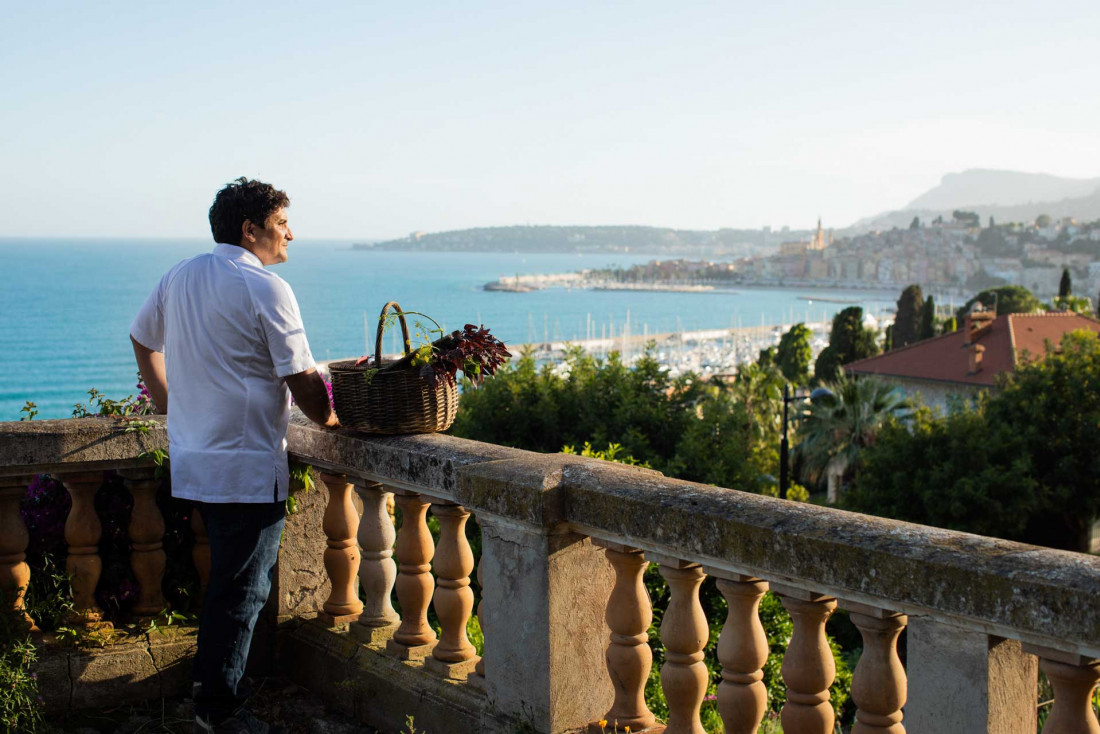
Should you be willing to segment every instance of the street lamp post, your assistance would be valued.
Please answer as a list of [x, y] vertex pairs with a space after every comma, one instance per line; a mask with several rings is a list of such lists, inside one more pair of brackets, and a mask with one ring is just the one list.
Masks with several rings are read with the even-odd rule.
[[800, 393], [791, 394], [789, 384], [784, 384], [783, 403], [782, 434], [780, 450], [780, 480], [779, 493], [781, 498], [786, 498], [786, 493], [789, 486], [789, 450], [788, 427], [788, 407], [790, 403], [810, 399], [812, 402], [824, 397], [835, 398], [834, 392], [826, 388], [819, 387], [808, 393], [798, 394]]

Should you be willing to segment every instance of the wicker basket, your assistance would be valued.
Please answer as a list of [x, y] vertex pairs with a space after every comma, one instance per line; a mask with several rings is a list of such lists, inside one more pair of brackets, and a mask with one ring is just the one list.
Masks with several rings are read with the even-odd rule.
[[381, 311], [376, 338], [375, 361], [373, 365], [357, 364], [353, 359], [329, 364], [335, 410], [342, 426], [361, 432], [375, 434], [399, 434], [428, 433], [446, 430], [455, 420], [458, 402], [458, 392], [454, 380], [441, 379], [435, 384], [416, 369], [376, 371], [368, 381], [365, 373], [382, 365], [382, 346], [385, 316], [390, 307], [397, 313], [402, 331], [405, 355], [412, 353], [404, 312], [396, 302], [388, 302]]

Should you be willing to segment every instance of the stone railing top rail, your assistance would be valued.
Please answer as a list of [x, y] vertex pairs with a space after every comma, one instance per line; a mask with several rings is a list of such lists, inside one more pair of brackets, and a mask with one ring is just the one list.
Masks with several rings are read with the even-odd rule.
[[50, 472], [73, 472], [106, 468], [124, 468], [148, 463], [141, 455], [156, 449], [167, 450], [168, 444], [164, 416], [143, 416], [134, 420], [105, 417], [17, 422], [0, 422], [0, 476], [13, 476]]
[[[655, 472], [566, 455], [545, 455], [445, 436], [363, 437], [346, 432], [320, 430], [297, 415], [288, 434], [291, 454], [315, 465], [466, 505], [470, 510], [556, 531], [573, 530], [605, 541], [644, 549], [654, 559], [702, 563], [711, 574], [757, 576], [786, 587], [785, 592], [837, 596], [843, 602], [933, 618], [1075, 655], [1100, 656], [1100, 558], [890, 520], [671, 479]], [[149, 431], [126, 433], [124, 425], [110, 418], [0, 424], [0, 476], [136, 465], [139, 453], [166, 446], [165, 432], [158, 417]]]

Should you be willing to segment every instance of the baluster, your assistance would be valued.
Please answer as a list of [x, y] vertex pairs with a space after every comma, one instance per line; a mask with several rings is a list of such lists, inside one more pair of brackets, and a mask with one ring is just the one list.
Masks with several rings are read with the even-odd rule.
[[427, 613], [434, 587], [430, 563], [434, 554], [434, 544], [427, 526], [426, 517], [429, 503], [418, 494], [403, 492], [396, 500], [402, 514], [402, 525], [397, 535], [396, 548], [398, 571], [395, 587], [402, 611], [400, 624], [393, 636], [387, 643], [387, 651], [403, 659], [418, 660], [427, 656], [436, 642], [436, 634], [427, 622]]
[[905, 615], [858, 604], [845, 603], [853, 623], [860, 631], [863, 641], [863, 651], [853, 676], [852, 685], [852, 697], [858, 708], [852, 734], [904, 734], [902, 707], [906, 704], [907, 690], [906, 674], [897, 652], [897, 640], [908, 622]]
[[20, 513], [20, 504], [33, 477], [26, 476], [0, 478], [0, 591], [6, 595], [5, 600], [23, 619], [26, 626], [31, 629], [36, 629], [32, 619], [25, 611], [25, 594], [30, 581], [30, 569], [26, 561], [26, 551], [29, 541], [29, 535]]
[[1091, 699], [1100, 677], [1100, 660], [1047, 648], [1024, 644], [1024, 652], [1039, 655], [1039, 668], [1047, 677], [1053, 687], [1054, 700], [1050, 714], [1042, 730], [1042, 734], [1100, 734], [1100, 725], [1092, 708]]
[[670, 600], [660, 627], [661, 640], [666, 650], [666, 661], [661, 669], [661, 683], [669, 708], [669, 718], [666, 730], [667, 734], [705, 734], [700, 718], [700, 709], [705, 695], [708, 679], [703, 650], [708, 640], [709, 632], [707, 620], [699, 599], [699, 589], [704, 578], [704, 574], [700, 565], [671, 559], [660, 559], [660, 572], [670, 586]]
[[450, 678], [465, 679], [477, 664], [476, 650], [467, 638], [467, 624], [472, 614], [474, 596], [470, 584], [470, 574], [474, 568], [473, 553], [465, 534], [465, 527], [470, 514], [464, 507], [448, 503], [432, 504], [432, 512], [440, 521], [440, 536], [435, 558], [436, 587], [433, 602], [443, 632], [426, 666]]
[[[485, 622], [484, 611], [485, 603], [484, 568], [483, 559], [478, 559], [476, 576], [478, 585], [482, 593], [476, 611], [478, 621], [484, 641], [485, 631]], [[485, 675], [485, 651], [483, 648], [483, 654], [478, 658], [473, 672], [467, 679], [467, 683], [481, 690], [485, 690], [486, 686]], [[480, 528], [481, 523], [475, 518]]]
[[738, 574], [730, 578], [719, 578], [716, 585], [728, 604], [727, 616], [718, 643], [717, 654], [722, 667], [722, 678], [717, 691], [717, 704], [727, 734], [755, 734], [767, 708], [767, 691], [763, 681], [762, 669], [767, 660], [769, 650], [767, 637], [759, 616], [759, 604], [768, 589], [768, 583], [758, 578]]
[[[593, 540], [594, 544], [604, 547], [606, 556], [615, 571], [615, 581], [605, 610], [605, 619], [610, 632], [610, 643], [605, 653], [606, 664], [614, 689], [614, 700], [610, 709], [603, 718], [621, 730], [627, 726], [636, 733], [655, 725], [656, 719], [645, 704], [644, 691], [652, 665], [652, 651], [648, 643], [648, 629], [652, 620], [652, 604], [643, 579], [648, 564], [642, 551], [628, 546]], [[600, 731], [598, 724], [589, 724], [589, 731], [593, 734]]]
[[155, 475], [155, 469], [142, 468], [119, 471], [133, 500], [128, 532], [131, 540], [131, 567], [140, 589], [134, 612], [137, 616], [154, 616], [160, 614], [167, 606], [163, 595], [162, 586], [166, 563], [166, 557], [163, 547], [165, 523], [156, 501], [156, 494], [161, 482]]
[[332, 625], [343, 625], [355, 620], [364, 608], [358, 597], [357, 581], [360, 559], [356, 536], [359, 524], [359, 517], [351, 498], [352, 486], [343, 474], [321, 473], [321, 478], [328, 490], [328, 500], [323, 517], [322, 527], [326, 535], [327, 546], [324, 552], [324, 565], [331, 584], [330, 593], [318, 618]]
[[379, 645], [391, 638], [397, 627], [399, 618], [392, 605], [391, 596], [397, 574], [396, 564], [392, 557], [396, 534], [391, 513], [387, 509], [393, 500], [393, 493], [385, 490], [382, 484], [362, 479], [354, 479], [354, 487], [363, 504], [363, 511], [358, 530], [358, 540], [361, 550], [361, 563], [359, 569], [360, 583], [364, 598], [363, 609], [356, 624], [351, 626], [352, 635], [368, 645]]
[[102, 472], [87, 472], [65, 475], [60, 478], [71, 497], [72, 504], [65, 526], [65, 538], [69, 548], [66, 564], [66, 570], [70, 578], [74, 606], [71, 618], [73, 622], [87, 627], [112, 626], [107, 622], [102, 621], [102, 611], [95, 603], [95, 590], [102, 571], [102, 562], [97, 550], [103, 529], [94, 507], [95, 496], [103, 481]]
[[192, 505], [190, 524], [193, 535], [192, 557], [199, 579], [199, 589], [195, 601], [196, 609], [200, 608], [209, 583], [211, 571], [211, 559], [210, 542], [198, 504]]
[[784, 731], [801, 734], [832, 734], [834, 727], [834, 713], [830, 703], [830, 688], [835, 676], [835, 663], [825, 635], [825, 623], [837, 606], [836, 598], [784, 587], [781, 593], [777, 585], [772, 585], [780, 595], [782, 604], [792, 616], [793, 634], [782, 664], [782, 676], [788, 688], [787, 701], [781, 712], [781, 721]]

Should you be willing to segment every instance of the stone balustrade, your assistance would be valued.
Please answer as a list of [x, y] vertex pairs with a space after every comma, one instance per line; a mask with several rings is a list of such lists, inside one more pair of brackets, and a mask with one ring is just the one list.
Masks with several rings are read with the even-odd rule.
[[[761, 679], [769, 645], [757, 609], [770, 588], [790, 613], [795, 627], [781, 670], [788, 691], [781, 722], [788, 733], [826, 734], [835, 730], [828, 692], [835, 674], [824, 623], [838, 609], [847, 609], [865, 644], [851, 687], [857, 711], [853, 732], [988, 732], [1019, 734], [1035, 732], [1038, 670], [1050, 680], [1056, 695], [1044, 733], [1100, 732], [1088, 701], [1100, 675], [1100, 559], [668, 479], [659, 473], [571, 456], [537, 454], [441, 436], [371, 438], [320, 430], [297, 420], [288, 433], [292, 455], [325, 471], [325, 566], [332, 588], [315, 624], [299, 626], [287, 639], [285, 654], [297, 679], [376, 727], [395, 731], [415, 711], [418, 729], [430, 731], [613, 731], [701, 732], [700, 714], [707, 683], [704, 653], [711, 622], [723, 621], [715, 660], [721, 669], [717, 705], [727, 732], [757, 732], [768, 698]], [[59, 475], [73, 497], [69, 560], [81, 620], [93, 624], [96, 524], [89, 515], [88, 470], [142, 468], [140, 453], [164, 442], [160, 428], [139, 436], [122, 433], [107, 420], [0, 424], [0, 582], [10, 590], [26, 581], [25, 538], [11, 490], [41, 470]], [[669, 712], [667, 723], [657, 724], [642, 695], [653, 661], [646, 631], [654, 614], [641, 577], [649, 563], [657, 564], [671, 591], [659, 631], [665, 661], [659, 673]], [[143, 474], [127, 472], [139, 525], [131, 527], [135, 573], [152, 580], [164, 569], [154, 516], [142, 494]], [[707, 620], [699, 600], [700, 584], [713, 576], [729, 607], [724, 620]], [[476, 611], [484, 639], [484, 658], [477, 657], [466, 633], [474, 602], [471, 579], [475, 568], [482, 599]], [[475, 558], [466, 536], [471, 515], [481, 528], [481, 556]], [[903, 630], [908, 640], [904, 667], [896, 649]], [[400, 527], [387, 507], [395, 496]], [[429, 532], [428, 517], [438, 520], [438, 536]]]

